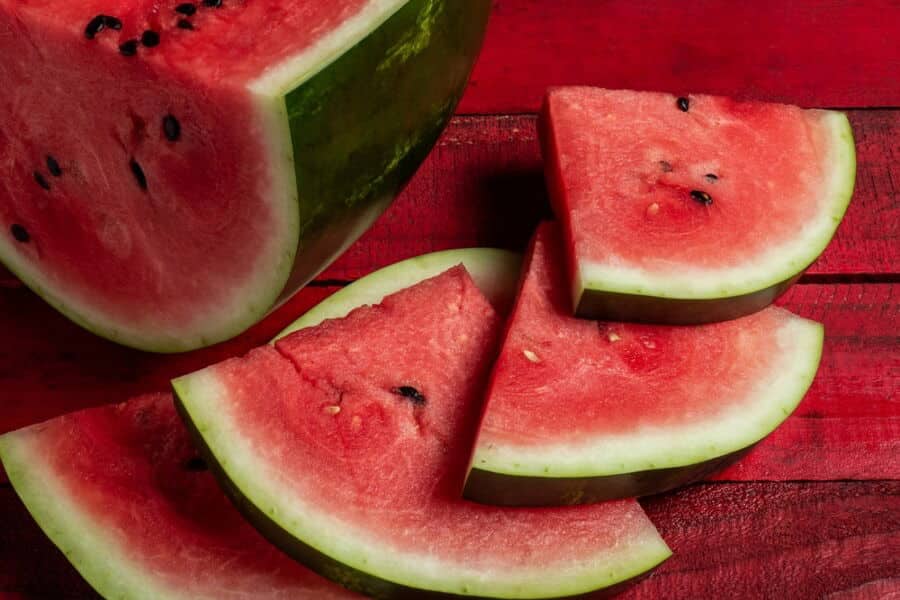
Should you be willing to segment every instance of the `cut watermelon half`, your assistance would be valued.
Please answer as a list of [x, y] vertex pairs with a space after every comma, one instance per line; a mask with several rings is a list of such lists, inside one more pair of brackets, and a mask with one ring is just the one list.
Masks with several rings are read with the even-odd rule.
[[[455, 268], [384, 298], [381, 304], [346, 311], [390, 293], [393, 279], [382, 272], [360, 280], [344, 296], [313, 310], [304, 327], [268, 346], [173, 381], [183, 414], [238, 507], [275, 543], [322, 574], [349, 587], [380, 598], [450, 596], [505, 598], [566, 597], [620, 584], [653, 568], [671, 553], [634, 500], [554, 509], [506, 509], [463, 501], [460, 496], [480, 410], [480, 402], [500, 323], [494, 310], [462, 267]], [[405, 285], [454, 264], [439, 257], [389, 267]], [[509, 270], [516, 260], [498, 262], [497, 277], [489, 277], [490, 255], [477, 251], [467, 263], [481, 266], [480, 281], [515, 281]]]
[[227, 339], [246, 329], [326, 266], [370, 225], [420, 164], [453, 112], [478, 52], [490, 7], [490, 1], [410, 0], [256, 0], [164, 1], [80, 0], [76, 2], [0, 0], [0, 177], [0, 259], [42, 297], [79, 324], [120, 343], [154, 351], [183, 351]]
[[359, 597], [302, 567], [267, 542], [232, 506], [193, 449], [188, 433], [178, 416], [170, 393], [136, 398], [119, 405], [85, 410], [1, 436], [0, 457], [14, 488], [39, 525], [93, 587], [106, 598], [218, 599], [223, 598], [294, 598], [311, 600]]
[[843, 113], [699, 95], [678, 98], [668, 94], [575, 87], [550, 90], [539, 122], [550, 196], [564, 228], [574, 311], [581, 316], [615, 320], [678, 324], [714, 322], [749, 314], [771, 304], [820, 254], [831, 239], [851, 199], [855, 180], [855, 152], [850, 124]]
[[536, 233], [526, 263], [522, 285], [492, 377], [464, 495], [472, 500], [505, 505], [558, 505], [654, 494], [697, 480], [734, 460], [781, 424], [800, 402], [815, 376], [822, 350], [823, 326], [773, 306], [752, 315], [726, 322], [686, 327], [583, 320], [570, 316], [563, 266], [562, 237], [557, 223], [543, 223]]

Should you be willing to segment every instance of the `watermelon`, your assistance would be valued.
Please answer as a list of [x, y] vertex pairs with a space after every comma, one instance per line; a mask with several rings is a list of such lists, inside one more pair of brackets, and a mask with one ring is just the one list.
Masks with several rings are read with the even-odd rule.
[[158, 394], [135, 398], [122, 404], [85, 410], [0, 436], [0, 456], [13, 486], [37, 522], [87, 580], [102, 595], [108, 598], [164, 598], [168, 599], [261, 598], [338, 599], [359, 597], [297, 564], [266, 541], [232, 506], [192, 447], [188, 433], [178, 417], [171, 394]]
[[557, 505], [655, 494], [692, 482], [729, 463], [771, 432], [795, 409], [813, 380], [821, 356], [823, 333], [821, 325], [774, 306], [732, 321], [686, 327], [586, 320], [571, 317], [563, 263], [563, 238], [558, 224], [549, 222], [538, 227], [527, 258], [522, 284], [488, 388], [485, 410], [465, 488], [467, 498], [502, 505]]
[[563, 224], [574, 312], [583, 317], [676, 324], [704, 323], [725, 320], [755, 312], [771, 303], [816, 259], [830, 241], [849, 204], [855, 181], [855, 152], [850, 124], [843, 113], [699, 95], [677, 97], [667, 94], [574, 87], [550, 90], [541, 113], [540, 128], [548, 187], [555, 212]]
[[130, 346], [161, 352], [184, 351], [232, 337], [255, 322], [329, 263], [375, 219], [422, 161], [453, 112], [481, 44], [490, 1], [412, 0], [175, 0], [126, 2], [122, 0], [0, 0], [0, 187], [0, 259], [28, 285], [70, 318], [102, 336]]
[[[390, 277], [381, 272], [357, 282], [343, 296], [312, 310], [304, 326], [270, 345], [173, 381], [182, 414], [238, 508], [273, 542], [320, 573], [355, 590], [379, 597], [461, 597], [521, 598], [566, 597], [616, 585], [644, 573], [668, 557], [669, 550], [635, 500], [626, 500], [576, 507], [511, 509], [477, 504], [460, 499], [480, 410], [483, 387], [495, 349], [501, 319], [461, 265], [384, 298], [380, 304], [356, 307], [393, 291]], [[429, 262], [393, 267], [404, 283], [439, 269], [440, 257]], [[482, 266], [482, 280], [516, 280], [509, 272], [486, 278], [489, 256], [482, 253], [465, 262]]]

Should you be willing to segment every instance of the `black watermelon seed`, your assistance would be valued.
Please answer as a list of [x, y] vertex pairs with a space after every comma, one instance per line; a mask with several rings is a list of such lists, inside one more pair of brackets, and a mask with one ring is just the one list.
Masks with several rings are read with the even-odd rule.
[[194, 28], [193, 24], [189, 20], [181, 18], [177, 22], [177, 27], [181, 29], [188, 30], [193, 30]]
[[147, 190], [147, 182], [146, 177], [143, 170], [139, 164], [134, 158], [130, 162], [130, 167], [133, 174], [138, 184], [143, 190]]
[[673, 169], [672, 165], [668, 161], [662, 160], [659, 163], [660, 169], [664, 172], [671, 172]]
[[169, 141], [176, 142], [180, 137], [181, 129], [179, 121], [172, 115], [168, 113], [163, 120], [163, 130], [166, 137]]
[[208, 471], [208, 466], [206, 462], [200, 457], [192, 457], [184, 463], [184, 468], [189, 471], [196, 472]]
[[121, 30], [122, 26], [121, 20], [115, 17], [103, 15], [104, 25], [109, 28], [115, 30]]
[[218, 8], [222, 6], [222, 0], [203, 0], [203, 5], [207, 7], [211, 7]]
[[138, 40], [131, 39], [125, 42], [120, 45], [119, 48], [120, 53], [124, 56], [132, 56], [136, 55], [138, 48]]
[[28, 232], [22, 225], [18, 224], [11, 224], [10, 230], [15, 240], [22, 243], [26, 243], [30, 240], [30, 236]]
[[705, 178], [710, 182], [714, 182], [718, 180], [718, 176], [712, 173], [705, 174]]
[[685, 97], [679, 97], [677, 100], [677, 105], [679, 109], [683, 112], [688, 112], [689, 108], [689, 99]]
[[176, 6], [175, 11], [178, 13], [188, 16], [192, 16], [196, 13], [197, 9], [195, 4], [191, 3], [183, 3]]
[[103, 15], [97, 15], [88, 23], [85, 29], [85, 35], [87, 39], [93, 39], [106, 25], [106, 17]]
[[35, 181], [44, 189], [49, 191], [50, 187], [49, 183], [41, 172], [35, 171], [33, 174]]
[[49, 173], [55, 177], [59, 177], [62, 175], [62, 171], [58, 162], [53, 156], [49, 155], [46, 158], [46, 163]]
[[141, 37], [141, 43], [146, 47], [150, 48], [159, 45], [160, 41], [160, 37], [158, 33], [152, 30], [144, 31]]
[[703, 191], [696, 190], [692, 190], [690, 193], [691, 197], [696, 201], [707, 206], [712, 205], [713, 201], [712, 197], [707, 193]]
[[402, 396], [410, 400], [414, 404], [420, 406], [426, 404], [426, 399], [424, 395], [415, 388], [411, 386], [402, 386], [391, 389], [392, 393]]

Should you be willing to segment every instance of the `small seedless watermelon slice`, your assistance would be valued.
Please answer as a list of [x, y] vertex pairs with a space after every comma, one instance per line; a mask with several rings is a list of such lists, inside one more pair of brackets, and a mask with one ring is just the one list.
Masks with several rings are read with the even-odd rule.
[[364, 231], [396, 195], [427, 154], [453, 112], [479, 50], [490, 8], [490, 0], [175, 0], [155, 1], [95, 0], [0, 0], [0, 191], [0, 259], [36, 292], [77, 323], [122, 344], [159, 352], [184, 351], [236, 336], [317, 274]]
[[0, 457], [13, 486], [39, 525], [86, 579], [103, 597], [137, 599], [292, 599], [309, 600], [352, 599], [356, 595], [302, 567], [271, 545], [234, 509], [192, 447], [188, 433], [176, 412], [171, 393], [139, 397], [119, 405], [89, 409], [0, 436]]
[[796, 408], [814, 378], [822, 351], [823, 327], [775, 306], [736, 320], [690, 327], [590, 321], [570, 316], [562, 262], [562, 237], [555, 222], [540, 225], [526, 260], [524, 277], [498, 360], [495, 364], [465, 494], [473, 500], [504, 505], [558, 505], [654, 494], [692, 482], [729, 463], [777, 427]]
[[818, 257], [832, 237], [850, 201], [855, 181], [855, 151], [849, 122], [843, 113], [698, 95], [679, 98], [667, 94], [574, 87], [553, 89], [547, 95], [541, 117], [541, 137], [549, 190], [555, 210], [564, 228], [574, 310], [580, 316], [628, 321], [680, 324], [714, 322], [749, 314], [770, 304]]
[[[313, 310], [305, 327], [240, 359], [226, 361], [173, 382], [183, 413], [239, 507], [276, 544], [323, 575], [378, 598], [450, 596], [505, 598], [565, 597], [613, 586], [644, 573], [665, 559], [670, 551], [634, 500], [556, 509], [504, 509], [461, 500], [461, 491], [480, 411], [481, 396], [501, 323], [493, 308], [460, 265], [384, 298], [380, 304], [358, 308], [339, 320], [352, 307], [381, 299], [395, 285], [409, 284], [461, 261], [456, 253], [390, 266], [399, 282], [381, 272], [359, 281], [342, 296]], [[496, 276], [490, 278], [490, 261], [503, 253], [476, 251], [464, 264], [481, 268], [478, 279], [497, 288], [498, 281], [515, 282], [515, 258], [498, 262]]]

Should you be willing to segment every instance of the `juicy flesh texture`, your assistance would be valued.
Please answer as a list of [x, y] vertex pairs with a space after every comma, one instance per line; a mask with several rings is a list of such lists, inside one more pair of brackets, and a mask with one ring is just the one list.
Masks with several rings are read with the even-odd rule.
[[[551, 193], [558, 217], [566, 223], [574, 260], [639, 269], [670, 276], [677, 268], [710, 269], [746, 264], [780, 240], [791, 240], [809, 221], [821, 213], [828, 194], [820, 193], [829, 173], [830, 131], [822, 124], [826, 112], [775, 104], [744, 102], [718, 97], [690, 95], [687, 112], [680, 110], [676, 97], [668, 94], [583, 88], [560, 88], [549, 92], [544, 110], [545, 148], [553, 147], [545, 158], [558, 183]], [[711, 205], [695, 199], [690, 192], [708, 193]]]
[[[139, 49], [139, 56], [123, 57], [115, 48], [121, 32], [106, 30], [87, 41], [83, 30], [88, 17], [101, 10], [126, 17], [113, 3], [0, 2], [0, 125], [0, 235], [8, 237], [14, 253], [45, 278], [35, 283], [113, 321], [137, 329], [189, 330], [195, 318], [223, 309], [265, 260], [271, 270], [273, 240], [284, 227], [265, 196], [270, 177], [259, 121], [248, 92], [152, 68], [146, 55], [166, 53], [170, 40], [153, 49]], [[166, 136], [163, 121], [171, 114], [180, 124], [180, 138], [172, 142]], [[11, 225], [23, 226], [31, 238], [25, 243], [13, 241]], [[47, 165], [48, 155], [56, 159], [62, 174], [54, 176]], [[131, 162], [138, 164], [147, 182], [143, 190]], [[120, 36], [129, 36], [133, 22], [127, 19]], [[37, 183], [34, 173], [40, 173], [50, 190]]]
[[[320, 507], [365, 536], [375, 536], [385, 550], [393, 549], [483, 570], [534, 569], [536, 556], [541, 566], [570, 564], [658, 534], [634, 500], [553, 509], [506, 509], [472, 503], [460, 499], [480, 410], [481, 396], [500, 323], [495, 313], [460, 266], [385, 299], [382, 305], [357, 309], [346, 318], [297, 332], [276, 343], [212, 368], [226, 392], [221, 409], [230, 414], [257, 452], [261, 472], [278, 480], [288, 493]], [[390, 390], [402, 386], [413, 386], [426, 397], [421, 407]]]
[[187, 431], [177, 415], [171, 394], [159, 394], [136, 398], [122, 404], [70, 414], [14, 434], [30, 444], [36, 469], [45, 469], [86, 515], [93, 528], [102, 530], [110, 543], [97, 553], [108, 552], [134, 562], [151, 578], [161, 578], [165, 586], [191, 597], [306, 598], [355, 598], [359, 597], [300, 566], [265, 541], [242, 517], [226, 498], [208, 471], [189, 466], [198, 461]]
[[492, 377], [478, 441], [479, 448], [493, 444], [517, 447], [536, 447], [588, 441], [599, 437], [636, 434], [646, 427], [676, 428], [706, 421], [714, 423], [718, 414], [727, 413], [750, 401], [751, 393], [789, 358], [792, 348], [779, 345], [778, 328], [795, 318], [785, 310], [773, 306], [741, 319], [692, 327], [660, 326], [586, 320], [572, 317], [563, 266], [562, 237], [557, 223], [543, 223], [535, 235], [519, 295]]

